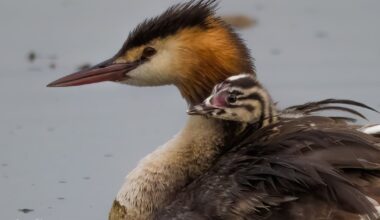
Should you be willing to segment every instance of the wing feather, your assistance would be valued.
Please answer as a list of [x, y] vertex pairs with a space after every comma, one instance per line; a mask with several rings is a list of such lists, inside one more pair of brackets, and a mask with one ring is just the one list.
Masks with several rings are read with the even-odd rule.
[[[290, 216], [288, 219], [302, 219], [308, 213], [312, 215], [309, 209], [311, 205], [321, 204], [325, 211], [315, 212], [309, 219], [317, 219], [331, 215], [341, 216], [345, 219], [358, 219], [361, 215], [373, 220], [379, 217], [376, 208], [369, 198], [378, 199], [372, 192], [380, 189], [378, 185], [374, 185], [370, 178], [376, 179], [380, 172], [380, 158], [379, 139], [337, 122], [331, 118], [319, 116], [307, 116], [294, 119], [283, 119], [276, 123], [261, 129], [245, 137], [243, 141], [221, 157], [210, 170], [187, 186], [174, 202], [163, 211], [156, 219], [189, 219], [182, 216], [200, 216], [194, 219], [287, 219], [278, 217]], [[359, 184], [361, 178], [365, 179], [366, 185]], [[307, 198], [310, 203], [302, 203]], [[297, 213], [292, 213], [297, 208]]]

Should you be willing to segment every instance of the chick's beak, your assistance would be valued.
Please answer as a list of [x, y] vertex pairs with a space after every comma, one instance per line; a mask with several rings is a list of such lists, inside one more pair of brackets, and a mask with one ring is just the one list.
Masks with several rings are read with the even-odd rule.
[[211, 114], [216, 108], [215, 106], [209, 105], [204, 102], [202, 103], [197, 105], [191, 106], [190, 107], [187, 111], [188, 114], [191, 115], [204, 115], [206, 116]]
[[64, 77], [52, 82], [46, 86], [51, 87], [63, 87], [76, 86], [101, 82], [106, 81], [119, 81], [124, 80], [128, 78], [127, 73], [135, 68], [141, 64], [141, 62], [134, 62], [118, 64], [113, 62], [114, 58], [103, 62], [88, 69], [77, 72]]

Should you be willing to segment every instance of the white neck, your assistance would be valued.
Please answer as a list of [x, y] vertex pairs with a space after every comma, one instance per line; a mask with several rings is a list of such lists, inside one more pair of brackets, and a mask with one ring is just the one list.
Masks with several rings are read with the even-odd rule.
[[219, 152], [219, 147], [224, 143], [224, 136], [223, 127], [219, 121], [198, 116], [190, 116], [184, 128], [171, 140], [140, 161], [138, 165], [128, 176], [117, 196], [116, 200], [125, 210], [127, 215], [127, 219], [151, 219], [153, 213], [163, 207], [174, 198], [175, 194], [192, 180], [197, 177], [210, 167]]

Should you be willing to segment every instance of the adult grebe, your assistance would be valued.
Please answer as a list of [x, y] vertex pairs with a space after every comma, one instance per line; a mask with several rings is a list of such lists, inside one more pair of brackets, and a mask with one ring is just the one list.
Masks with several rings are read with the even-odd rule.
[[[132, 31], [120, 51], [112, 58], [90, 69], [67, 76], [49, 84], [50, 87], [74, 86], [104, 81], [114, 81], [130, 85], [145, 86], [155, 86], [171, 84], [176, 86], [189, 105], [199, 104], [211, 91], [214, 85], [222, 81], [229, 76], [245, 72], [254, 73], [253, 63], [248, 50], [236, 33], [215, 14], [216, 3], [212, 0], [198, 0], [172, 6], [160, 16], [145, 21]], [[229, 136], [233, 135], [238, 129], [234, 124], [198, 116], [190, 116], [184, 128], [171, 140], [143, 159], [133, 171], [129, 173], [115, 200], [110, 215], [110, 219], [152, 219], [154, 213], [171, 202], [182, 188], [207, 170], [215, 159], [220, 153]]]
[[[155, 18], [147, 20], [138, 26], [129, 36], [121, 50], [112, 58], [87, 70], [72, 74], [48, 85], [52, 87], [73, 86], [106, 81], [113, 81], [131, 85], [144, 86], [155, 86], [171, 84], [176, 85], [189, 105], [195, 105], [201, 103], [210, 93], [214, 85], [218, 84], [228, 77], [245, 72], [255, 75], [252, 60], [247, 48], [233, 30], [215, 15], [215, 0], [199, 0], [173, 6], [161, 15]], [[190, 116], [187, 123], [177, 136], [142, 160], [134, 170], [127, 176], [126, 180], [116, 198], [110, 213], [110, 219], [152, 219], [158, 212], [171, 203], [182, 189], [191, 182], [205, 173], [229, 144], [231, 138], [242, 130], [241, 123], [235, 122], [228, 122], [217, 119], [208, 119], [202, 116]]]
[[[378, 188], [373, 184], [380, 173], [380, 139], [370, 135], [380, 132], [378, 124], [364, 130], [371, 131], [367, 135], [360, 127], [343, 122], [352, 118], [311, 116], [312, 112], [331, 109], [348, 112], [358, 116], [363, 116], [348, 105], [373, 109], [363, 104], [353, 101], [332, 99], [291, 107], [274, 115], [272, 109], [276, 108], [268, 93], [250, 73], [231, 77], [215, 87], [211, 95], [204, 102], [189, 109], [189, 114], [204, 115], [209, 117], [241, 122], [248, 128], [253, 125], [254, 131], [247, 129], [240, 138], [240, 143], [234, 146], [217, 160], [210, 170], [189, 185], [179, 194], [174, 202], [157, 215], [157, 219], [300, 219], [376, 219], [380, 217], [378, 211], [380, 207], [376, 200], [379, 195]], [[273, 118], [272, 122], [268, 124], [269, 118]]]

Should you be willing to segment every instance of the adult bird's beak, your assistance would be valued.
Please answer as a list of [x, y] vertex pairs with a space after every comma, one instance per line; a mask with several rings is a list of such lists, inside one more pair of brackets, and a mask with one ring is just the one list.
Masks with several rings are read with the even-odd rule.
[[135, 62], [119, 64], [113, 62], [114, 59], [110, 59], [103, 62], [88, 69], [77, 72], [64, 77], [52, 82], [46, 86], [51, 87], [63, 87], [76, 86], [101, 82], [106, 81], [120, 81], [124, 80], [128, 78], [127, 73], [132, 70], [142, 63], [137, 61]]

